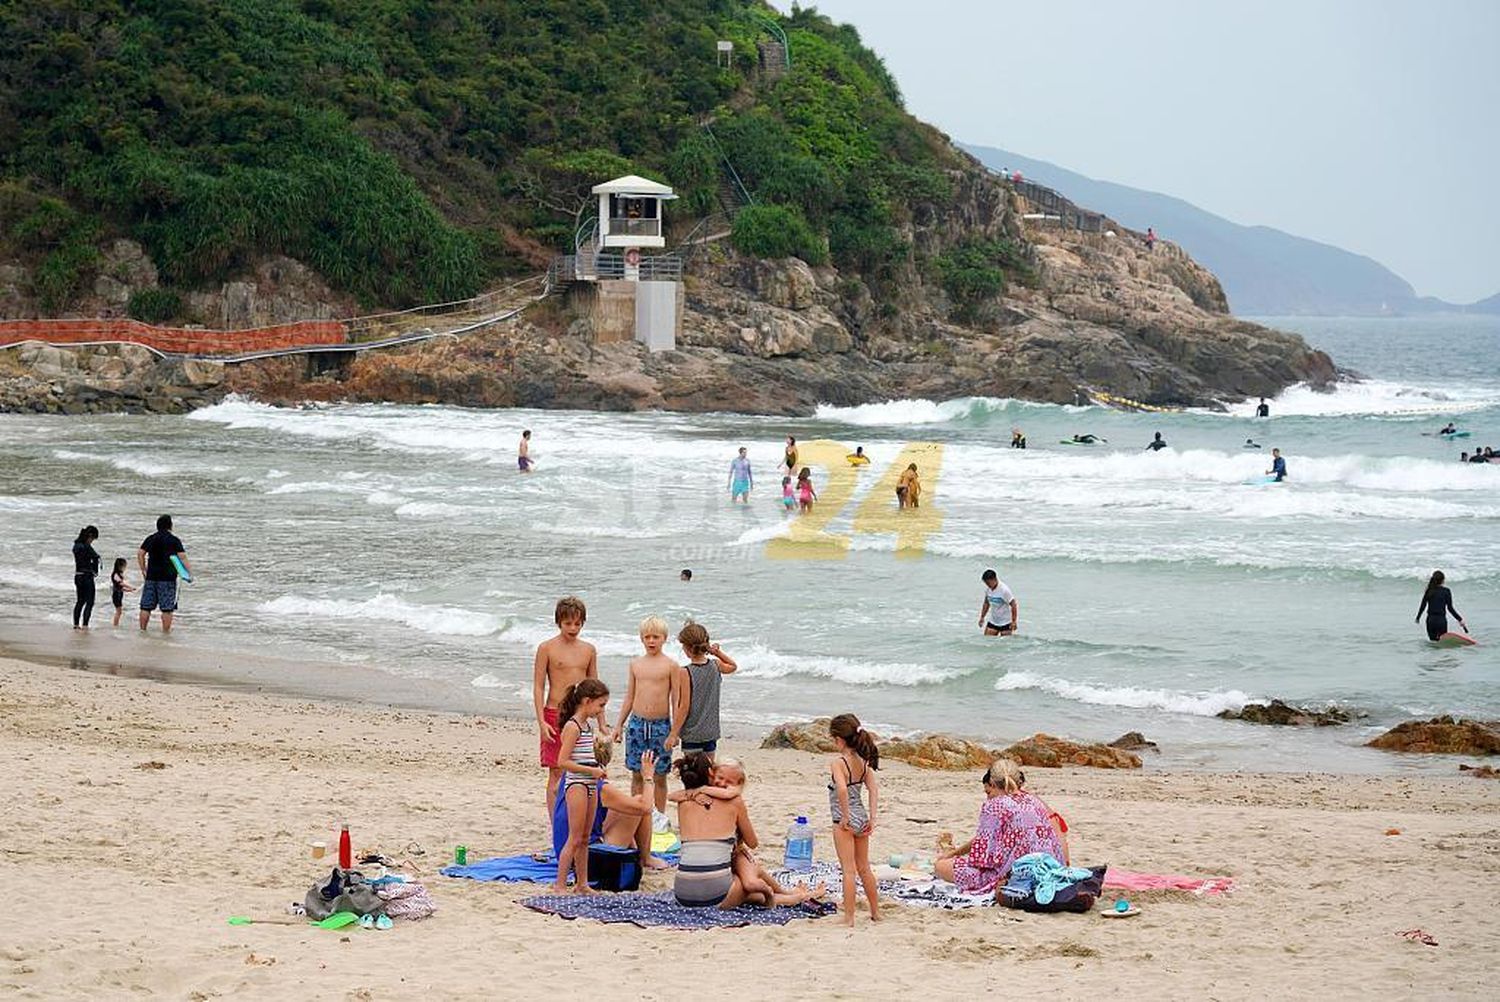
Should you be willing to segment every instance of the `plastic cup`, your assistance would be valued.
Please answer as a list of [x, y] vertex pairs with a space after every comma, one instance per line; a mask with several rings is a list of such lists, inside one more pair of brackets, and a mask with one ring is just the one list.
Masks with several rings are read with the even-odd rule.
[[310, 842], [311, 858], [315, 860], [319, 860], [324, 858], [327, 852], [327, 842], [320, 840], [315, 840]]
[[462, 866], [467, 865], [467, 847], [463, 845], [457, 845], [454, 850], [454, 860], [456, 865]]

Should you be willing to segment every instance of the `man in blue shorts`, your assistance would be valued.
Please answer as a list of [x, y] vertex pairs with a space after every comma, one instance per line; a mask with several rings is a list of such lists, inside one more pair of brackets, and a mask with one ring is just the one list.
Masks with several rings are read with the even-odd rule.
[[190, 575], [191, 571], [181, 540], [173, 534], [171, 516], [163, 514], [156, 520], [157, 531], [143, 541], [138, 551], [138, 562], [144, 581], [141, 591], [139, 625], [141, 631], [147, 630], [152, 611], [160, 609], [163, 634], [170, 633], [174, 614], [177, 608], [177, 590], [178, 574], [170, 558], [176, 555]]
[[750, 491], [753, 485], [753, 475], [746, 447], [739, 447], [738, 455], [731, 463], [729, 478], [729, 486], [732, 502], [737, 500], [748, 505]]

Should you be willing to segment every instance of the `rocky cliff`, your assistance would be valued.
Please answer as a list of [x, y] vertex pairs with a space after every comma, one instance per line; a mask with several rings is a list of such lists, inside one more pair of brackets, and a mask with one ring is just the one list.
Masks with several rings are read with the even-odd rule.
[[[303, 398], [443, 402], [474, 405], [808, 413], [821, 401], [846, 405], [903, 397], [1007, 396], [1070, 403], [1085, 385], [1151, 403], [1206, 406], [1251, 395], [1273, 395], [1292, 383], [1329, 384], [1337, 375], [1331, 360], [1295, 336], [1230, 317], [1217, 279], [1173, 245], [1158, 242], [1153, 250], [1121, 226], [1090, 234], [1025, 224], [1019, 196], [978, 168], [955, 173], [953, 201], [916, 216], [904, 234], [911, 250], [906, 265], [875, 294], [862, 278], [791, 258], [771, 261], [740, 256], [724, 240], [695, 252], [687, 281], [687, 313], [678, 350], [652, 355], [634, 343], [594, 345], [589, 323], [554, 301], [515, 324], [461, 341], [361, 357], [341, 372], [306, 381], [299, 362], [259, 363], [232, 371], [228, 387], [287, 403]], [[952, 248], [987, 238], [1003, 238], [1027, 249], [1029, 267], [962, 321], [930, 264]]]
[[[235, 391], [284, 404], [309, 399], [611, 409], [725, 410], [805, 415], [821, 402], [846, 405], [903, 397], [1005, 396], [1070, 403], [1085, 386], [1152, 403], [1206, 406], [1250, 395], [1273, 395], [1292, 383], [1326, 384], [1337, 376], [1330, 360], [1297, 337], [1232, 318], [1216, 278], [1170, 243], [1148, 249], [1139, 236], [1111, 223], [1097, 234], [1028, 223], [1022, 199], [999, 179], [974, 166], [952, 173], [953, 197], [915, 214], [901, 233], [909, 249], [903, 264], [874, 290], [861, 276], [795, 259], [765, 260], [740, 255], [724, 240], [696, 248], [689, 267], [683, 335], [676, 350], [652, 355], [635, 343], [596, 344], [587, 318], [576, 315], [565, 296], [540, 303], [515, 320], [472, 336], [344, 358], [324, 369], [299, 357], [184, 373], [181, 365], [103, 349], [23, 351], [8, 362], [9, 379], [0, 380], [0, 408], [34, 410], [120, 409], [181, 410]], [[289, 313], [327, 313], [336, 298], [298, 263], [277, 258], [205, 298], [200, 309], [230, 319], [289, 319]], [[958, 309], [936, 271], [944, 255], [976, 243], [1020, 248], [1021, 262], [1011, 261], [1003, 290]], [[114, 301], [131, 291], [109, 289]]]

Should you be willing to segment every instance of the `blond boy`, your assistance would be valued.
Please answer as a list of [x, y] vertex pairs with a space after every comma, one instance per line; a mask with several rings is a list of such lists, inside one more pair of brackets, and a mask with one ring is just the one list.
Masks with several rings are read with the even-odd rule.
[[667, 772], [670, 767], [672, 750], [678, 742], [678, 719], [675, 723], [673, 709], [678, 701], [678, 664], [662, 652], [668, 633], [667, 624], [661, 618], [653, 616], [641, 621], [640, 636], [646, 654], [630, 660], [627, 690], [615, 735], [618, 742], [623, 734], [626, 746], [625, 763], [632, 776], [632, 794], [638, 796], [644, 791], [645, 779], [642, 773], [642, 755], [649, 750], [656, 758], [653, 778], [655, 810], [664, 811], [667, 803]]
[[578, 639], [586, 619], [586, 607], [581, 599], [569, 595], [556, 602], [555, 613], [558, 634], [539, 645], [535, 655], [533, 688], [534, 704], [540, 739], [540, 764], [548, 770], [546, 786], [546, 814], [550, 828], [557, 788], [562, 772], [557, 763], [560, 744], [559, 706], [568, 689], [584, 679], [598, 677], [596, 649], [592, 644]]

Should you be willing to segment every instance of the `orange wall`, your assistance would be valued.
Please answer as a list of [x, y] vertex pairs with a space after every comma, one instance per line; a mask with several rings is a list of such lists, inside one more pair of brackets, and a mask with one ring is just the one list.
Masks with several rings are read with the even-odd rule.
[[165, 353], [215, 355], [321, 345], [345, 344], [348, 340], [345, 322], [335, 320], [309, 321], [232, 331], [156, 327], [131, 319], [106, 319], [70, 319], [0, 320], [0, 346], [31, 340], [60, 345], [94, 341], [125, 341], [139, 343]]

